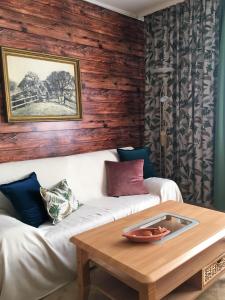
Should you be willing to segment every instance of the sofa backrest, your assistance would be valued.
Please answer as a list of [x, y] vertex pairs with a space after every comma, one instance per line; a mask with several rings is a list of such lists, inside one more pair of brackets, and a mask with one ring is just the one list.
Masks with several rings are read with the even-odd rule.
[[[25, 177], [32, 172], [36, 172], [40, 184], [44, 187], [51, 187], [63, 179], [67, 179], [68, 183], [72, 189], [76, 198], [82, 203], [84, 203], [89, 200], [104, 196], [105, 195], [106, 189], [104, 160], [117, 161], [118, 159], [117, 153], [115, 149], [110, 150], [106, 150], [81, 154], [72, 155], [68, 156], [39, 159], [15, 162], [4, 163], [0, 164], [0, 184], [11, 182]], [[0, 209], [12, 210], [8, 202], [0, 191]]]

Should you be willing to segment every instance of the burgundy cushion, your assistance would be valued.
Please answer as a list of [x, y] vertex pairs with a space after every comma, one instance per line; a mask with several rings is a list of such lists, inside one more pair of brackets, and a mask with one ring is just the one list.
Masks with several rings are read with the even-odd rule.
[[143, 176], [143, 168], [144, 160], [132, 160], [134, 161], [117, 162], [105, 161], [106, 170], [107, 184], [107, 196], [117, 196], [134, 195], [145, 194], [149, 193], [147, 189], [144, 185]]

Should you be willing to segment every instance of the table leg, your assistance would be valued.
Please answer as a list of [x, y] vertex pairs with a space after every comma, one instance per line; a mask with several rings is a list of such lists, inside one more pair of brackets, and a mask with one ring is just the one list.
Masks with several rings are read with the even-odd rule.
[[78, 286], [79, 300], [88, 300], [89, 292], [90, 280], [90, 276], [89, 261], [87, 252], [86, 252], [78, 247], [77, 248], [77, 262], [78, 282]]
[[155, 294], [154, 286], [144, 285], [141, 289], [140, 291], [139, 289], [139, 300], [157, 300]]

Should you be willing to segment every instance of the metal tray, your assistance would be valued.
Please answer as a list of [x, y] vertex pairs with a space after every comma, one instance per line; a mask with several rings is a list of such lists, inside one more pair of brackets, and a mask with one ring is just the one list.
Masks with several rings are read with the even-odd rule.
[[123, 230], [124, 234], [132, 230], [136, 229], [152, 227], [165, 227], [171, 231], [171, 233], [162, 238], [160, 241], [154, 242], [155, 243], [160, 243], [160, 242], [169, 240], [176, 237], [186, 231], [190, 229], [199, 224], [197, 220], [183, 216], [167, 212], [165, 212], [156, 216], [146, 219], [141, 222], [128, 227]]

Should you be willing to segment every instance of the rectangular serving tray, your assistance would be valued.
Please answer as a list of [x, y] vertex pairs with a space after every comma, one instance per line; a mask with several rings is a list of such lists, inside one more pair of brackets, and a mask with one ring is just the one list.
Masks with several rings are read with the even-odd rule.
[[171, 239], [176, 237], [186, 231], [198, 225], [200, 223], [196, 220], [188, 217], [166, 212], [164, 212], [156, 216], [146, 219], [141, 222], [128, 227], [123, 230], [124, 234], [130, 231], [143, 228], [154, 227], [165, 227], [171, 231], [170, 234], [169, 234], [164, 237], [159, 241], [155, 241], [154, 243], [160, 243]]

